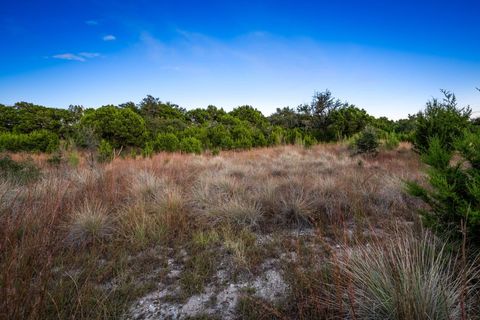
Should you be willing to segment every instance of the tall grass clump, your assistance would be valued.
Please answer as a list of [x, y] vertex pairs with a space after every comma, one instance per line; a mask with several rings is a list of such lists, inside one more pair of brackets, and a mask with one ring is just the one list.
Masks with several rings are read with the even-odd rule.
[[288, 178], [284, 183], [277, 187], [275, 193], [277, 194], [278, 198], [274, 206], [273, 219], [275, 223], [283, 225], [300, 226], [308, 226], [312, 224], [317, 207], [316, 204], [317, 198], [311, 189], [300, 182]]
[[261, 222], [263, 214], [262, 206], [254, 197], [253, 193], [247, 187], [230, 176], [208, 174], [202, 176], [192, 189], [192, 204], [196, 213], [201, 217], [213, 224], [231, 223], [243, 226], [256, 227]]
[[115, 230], [111, 218], [109, 217], [107, 208], [99, 203], [90, 203], [86, 200], [84, 204], [78, 211], [74, 213], [68, 227], [68, 233], [66, 239], [67, 244], [73, 247], [84, 247], [93, 244], [105, 242], [113, 236]]
[[345, 274], [344, 290], [351, 316], [359, 319], [465, 319], [469, 315], [475, 315], [473, 297], [478, 288], [477, 282], [480, 269], [476, 261], [468, 263], [460, 257], [450, 252], [445, 244], [429, 235], [417, 237], [410, 233], [393, 237], [388, 240], [354, 248], [340, 260], [340, 268]]

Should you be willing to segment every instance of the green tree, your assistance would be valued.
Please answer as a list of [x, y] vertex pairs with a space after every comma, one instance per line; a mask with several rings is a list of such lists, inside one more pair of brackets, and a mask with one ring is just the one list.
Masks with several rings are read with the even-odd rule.
[[210, 105], [205, 109], [197, 108], [189, 111], [185, 114], [187, 119], [194, 124], [199, 124], [201, 125], [207, 123], [215, 122], [219, 122], [222, 116], [226, 115], [226, 112], [222, 109], [212, 105]]
[[[428, 144], [428, 150], [422, 155], [422, 159], [429, 167], [427, 172], [430, 188], [421, 187], [416, 181], [407, 183], [408, 190], [413, 195], [422, 199], [429, 205], [429, 209], [422, 212], [426, 224], [443, 235], [458, 237], [462, 237], [462, 224], [466, 225], [468, 237], [479, 246], [480, 242], [480, 138], [478, 134], [467, 131], [453, 143], [453, 151], [451, 146], [446, 144], [438, 137], [431, 138]], [[453, 161], [454, 151], [455, 149], [461, 157], [460, 161]]]
[[248, 122], [252, 125], [257, 127], [258, 128], [264, 128], [268, 125], [268, 121], [266, 117], [258, 110], [248, 105], [243, 105], [245, 106], [240, 106], [232, 110], [229, 114], [243, 121], [247, 121]]
[[337, 140], [350, 137], [361, 131], [371, 122], [371, 118], [365, 110], [356, 107], [352, 105], [344, 105], [330, 111], [325, 120], [326, 129], [323, 135], [326, 140]]
[[142, 116], [145, 121], [146, 127], [151, 138], [164, 131], [163, 129], [167, 126], [172, 125], [172, 121], [176, 121], [173, 125], [174, 127], [181, 126], [187, 121], [185, 116], [186, 110], [175, 104], [169, 102], [163, 103], [157, 98], [149, 95], [142, 100], [138, 106], [138, 113]]
[[144, 120], [140, 116], [130, 109], [127, 108], [123, 109], [110, 105], [108, 106], [104, 106], [95, 110], [87, 110], [80, 123], [83, 126], [92, 128], [100, 138], [106, 140], [115, 148], [123, 146], [143, 146], [146, 136], [146, 129]]
[[469, 107], [461, 108], [458, 107], [456, 98], [454, 94], [448, 91], [442, 90], [444, 96], [443, 100], [434, 99], [428, 102], [424, 111], [418, 113], [416, 119], [416, 128], [413, 135], [413, 142], [416, 149], [422, 153], [428, 151], [430, 142], [434, 136], [438, 138], [442, 147], [448, 150], [453, 150], [453, 145], [454, 141], [461, 137], [465, 129], [471, 125], [470, 120], [471, 110]]
[[6, 131], [11, 132], [15, 126], [17, 126], [20, 120], [18, 116], [17, 110], [13, 107], [2, 105], [0, 103], [0, 131]]
[[284, 127], [282, 128], [292, 129], [298, 127], [300, 127], [300, 118], [299, 116], [293, 108], [287, 107], [283, 107], [285, 108], [277, 108], [275, 113], [272, 114], [269, 118], [270, 123], [275, 126]]
[[356, 153], [375, 153], [378, 151], [379, 143], [378, 134], [375, 128], [371, 127], [366, 127], [359, 135], [354, 141], [354, 145]]

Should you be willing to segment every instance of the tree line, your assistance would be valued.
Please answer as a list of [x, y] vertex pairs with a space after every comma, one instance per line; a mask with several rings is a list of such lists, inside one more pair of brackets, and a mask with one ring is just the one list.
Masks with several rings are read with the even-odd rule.
[[326, 91], [315, 93], [311, 103], [295, 107], [277, 108], [276, 112], [267, 117], [260, 111], [249, 105], [240, 106], [229, 112], [211, 105], [206, 108], [198, 108], [187, 110], [173, 103], [161, 101], [149, 95], [137, 104], [130, 102], [118, 105], [106, 105], [96, 109], [73, 105], [65, 109], [56, 109], [25, 102], [16, 103], [12, 106], [0, 105], [0, 150], [49, 152], [56, 151], [61, 141], [68, 141], [80, 148], [91, 149], [98, 149], [101, 145], [115, 149], [140, 149], [144, 152], [172, 151], [195, 152], [238, 149], [245, 149], [283, 144], [302, 144], [308, 146], [318, 142], [336, 141], [351, 137], [367, 127], [374, 127], [380, 134], [395, 133], [403, 140], [408, 140], [414, 129], [415, 115], [403, 120], [393, 121], [384, 117], [376, 118], [368, 114], [365, 110], [333, 97], [330, 91]]

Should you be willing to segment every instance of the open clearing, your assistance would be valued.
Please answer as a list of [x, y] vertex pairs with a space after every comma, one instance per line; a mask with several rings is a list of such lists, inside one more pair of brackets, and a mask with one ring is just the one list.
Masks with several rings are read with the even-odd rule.
[[350, 259], [369, 262], [369, 255], [390, 250], [399, 243], [407, 260], [414, 233], [420, 234], [416, 211], [423, 204], [404, 192], [404, 180], [424, 181], [419, 160], [407, 143], [392, 151], [383, 151], [376, 156], [351, 156], [349, 150], [341, 144], [325, 144], [310, 148], [287, 146], [239, 152], [223, 152], [218, 156], [162, 153], [146, 159], [116, 159], [110, 164], [89, 166], [83, 157], [76, 169], [66, 164], [56, 167], [48, 166], [41, 154], [32, 159], [43, 169], [37, 181], [23, 185], [6, 182], [1, 184], [2, 212], [2, 293], [9, 297], [4, 306], [5, 313], [18, 316], [39, 315], [43, 318], [67, 318], [186, 319], [326, 318], [349, 317], [356, 312], [361, 313], [362, 293], [348, 293], [357, 284], [349, 271]]

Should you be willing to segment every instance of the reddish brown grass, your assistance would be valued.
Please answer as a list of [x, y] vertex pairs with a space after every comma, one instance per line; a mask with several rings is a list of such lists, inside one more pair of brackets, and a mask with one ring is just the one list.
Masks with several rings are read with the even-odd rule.
[[[39, 319], [65, 317], [70, 318], [120, 316], [131, 301], [141, 293], [140, 289], [118, 299], [126, 303], [121, 304], [98, 292], [97, 272], [108, 272], [112, 279], [119, 275], [100, 267], [103, 260], [119, 263], [118, 269], [130, 274], [150, 268], [146, 265], [131, 267], [118, 262], [136, 252], [157, 246], [167, 249], [180, 250], [198, 230], [231, 227], [266, 233], [299, 228], [315, 228], [317, 235], [328, 236], [325, 242], [344, 243], [349, 232], [365, 236], [369, 230], [386, 230], [398, 221], [415, 220], [414, 201], [403, 192], [402, 180], [422, 180], [421, 166], [415, 154], [403, 144], [398, 150], [382, 152], [376, 157], [350, 157], [347, 148], [337, 144], [317, 145], [309, 150], [292, 146], [258, 149], [243, 152], [227, 151], [218, 156], [161, 153], [146, 159], [116, 158], [112, 163], [91, 167], [81, 153], [79, 166], [73, 169], [66, 163], [56, 167], [49, 166], [46, 155], [15, 154], [17, 160], [29, 157], [42, 168], [42, 177], [39, 181], [20, 186], [0, 185], [0, 269], [0, 317], [7, 319]], [[237, 260], [246, 263], [243, 244], [227, 239], [227, 249], [234, 252]], [[94, 235], [84, 217], [94, 219], [88, 223], [102, 224]], [[80, 278], [61, 276], [79, 271]], [[84, 213], [98, 203], [97, 213]], [[84, 270], [87, 260], [93, 267], [88, 273]], [[59, 299], [62, 294], [70, 294], [70, 300]]]

